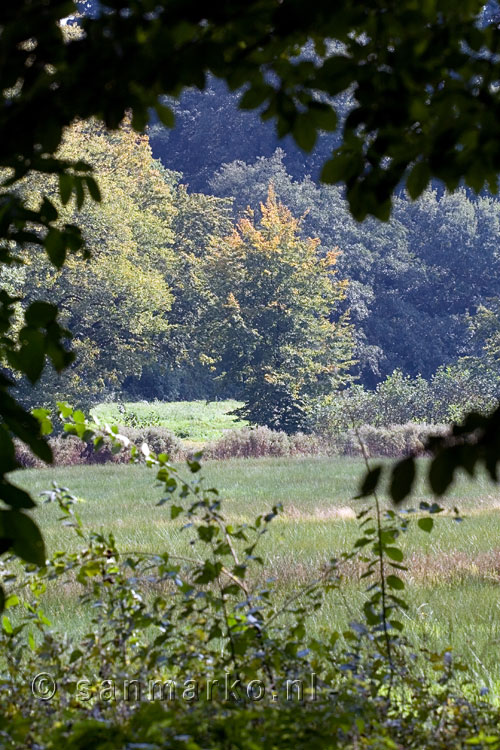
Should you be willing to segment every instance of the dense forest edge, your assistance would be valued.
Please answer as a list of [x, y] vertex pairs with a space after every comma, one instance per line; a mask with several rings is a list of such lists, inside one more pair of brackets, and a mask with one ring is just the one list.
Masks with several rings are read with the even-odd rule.
[[[26, 307], [46, 285], [51, 301], [59, 306], [62, 322], [72, 331], [77, 360], [62, 377], [46, 373], [34, 391], [29, 384], [24, 390], [32, 404], [52, 406], [59, 397], [87, 408], [104, 400], [217, 400], [233, 398], [255, 402], [255, 392], [267, 403], [262, 412], [241, 414], [255, 423], [286, 431], [345, 430], [354, 422], [385, 426], [410, 422], [447, 423], [460, 420], [468, 411], [491, 411], [500, 394], [500, 303], [498, 295], [500, 203], [493, 197], [472, 197], [463, 189], [452, 195], [430, 189], [416, 202], [396, 197], [393, 220], [385, 224], [371, 219], [359, 225], [351, 218], [340, 188], [315, 184], [308, 176], [295, 180], [286, 170], [283, 150], [248, 164], [238, 160], [221, 166], [210, 178], [211, 193], [189, 192], [181, 176], [156, 159], [148, 135], [138, 136], [126, 125], [112, 136], [89, 123], [75, 126], [67, 135], [60, 155], [83, 153], [99, 177], [106, 197], [103, 204], [86, 204], [78, 214], [64, 210], [67, 219], [78, 220], [93, 260], [84, 265], [71, 258], [59, 272], [46, 261], [26, 264], [1, 270], [10, 294], [22, 297]], [[33, 200], [51, 185], [47, 177], [37, 184], [27, 179], [18, 189]], [[272, 235], [287, 245], [290, 256], [285, 277], [283, 252], [273, 252]], [[289, 399], [290, 421], [272, 415], [273, 403], [283, 415]], [[286, 373], [282, 366], [294, 349], [295, 362]], [[249, 278], [258, 279], [250, 289]], [[110, 312], [102, 314], [105, 301]]]

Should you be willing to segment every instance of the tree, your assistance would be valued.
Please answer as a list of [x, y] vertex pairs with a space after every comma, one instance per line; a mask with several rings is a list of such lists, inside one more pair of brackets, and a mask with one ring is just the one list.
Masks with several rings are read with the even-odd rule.
[[478, 307], [476, 314], [470, 318], [470, 326], [473, 338], [481, 353], [498, 371], [500, 363], [500, 297], [491, 297]]
[[33, 247], [22, 253], [24, 276], [18, 290], [25, 307], [43, 291], [51, 303], [57, 306], [62, 321], [72, 333], [76, 359], [62, 377], [47, 371], [35, 390], [23, 388], [29, 404], [46, 404], [48, 393], [52, 402], [69, 398], [87, 404], [94, 398], [121, 389], [126, 378], [132, 376], [140, 377], [143, 367], [157, 360], [162, 345], [170, 330], [168, 315], [173, 298], [169, 283], [178, 261], [173, 249], [175, 234], [173, 224], [177, 212], [173, 180], [152, 157], [147, 137], [139, 136], [126, 125], [111, 135], [92, 122], [80, 122], [67, 131], [58, 154], [62, 159], [77, 153], [91, 165], [103, 191], [103, 200], [99, 203], [85, 203], [79, 212], [72, 206], [59, 204], [55, 179], [48, 177], [26, 177], [17, 187], [28, 203], [37, 203], [41, 194], [52, 194], [61, 222], [70, 221], [78, 226], [92, 257], [84, 263], [72, 256], [57, 270]]
[[156, 362], [149, 364], [145, 363], [141, 371], [125, 379], [124, 389], [127, 393], [142, 398], [163, 398], [169, 400], [186, 400], [215, 397], [216, 391], [212, 376], [196, 357], [196, 342], [203, 328], [204, 312], [204, 300], [201, 290], [203, 259], [210, 242], [216, 242], [232, 230], [232, 200], [196, 193], [189, 193], [183, 184], [177, 184], [182, 175], [174, 173], [173, 178], [175, 210], [172, 219], [173, 241], [172, 250], [175, 256], [175, 262], [170, 269], [167, 278], [172, 298], [172, 302], [168, 314], [168, 335], [163, 335]]
[[300, 222], [277, 200], [271, 187], [266, 201], [260, 208], [261, 218], [257, 221], [253, 211], [239, 221], [232, 234], [212, 245], [203, 260], [203, 274], [206, 303], [203, 358], [214, 366], [218, 378], [226, 385], [237, 384], [244, 404], [237, 414], [251, 422], [291, 433], [307, 429], [311, 403], [320, 396], [327, 395], [347, 382], [347, 372], [352, 363], [352, 333], [347, 314], [335, 316], [338, 304], [344, 298], [346, 283], [335, 278], [336, 252], [330, 251], [323, 259], [317, 256], [318, 240], [300, 238]]
[[393, 215], [388, 223], [368, 217], [362, 224], [353, 220], [341, 189], [336, 186], [315, 184], [309, 177], [294, 181], [285, 167], [283, 151], [278, 150], [271, 158], [260, 158], [250, 165], [239, 160], [223, 166], [210, 182], [215, 195], [234, 196], [235, 215], [241, 215], [247, 205], [255, 209], [264, 198], [271, 179], [278, 197], [297, 215], [305, 214], [303, 231], [320, 239], [319, 253], [336, 244], [342, 249], [338, 262], [339, 273], [349, 280], [345, 305], [349, 308], [356, 331], [356, 353], [362, 382], [370, 388], [399, 368], [409, 374], [430, 378], [437, 368], [469, 353], [468, 313], [496, 293], [500, 282], [500, 261], [498, 253], [498, 237], [500, 222], [500, 203], [488, 197], [473, 198], [461, 189], [452, 195], [428, 189], [415, 203], [403, 195], [395, 198]]

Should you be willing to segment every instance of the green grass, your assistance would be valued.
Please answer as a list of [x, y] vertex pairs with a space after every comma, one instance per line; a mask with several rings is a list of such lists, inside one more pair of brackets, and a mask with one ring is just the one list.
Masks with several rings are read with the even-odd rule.
[[[202, 443], [220, 438], [225, 430], [242, 427], [247, 424], [229, 413], [242, 404], [234, 400], [211, 402], [199, 401], [163, 402], [159, 401], [147, 402], [129, 402], [122, 405], [128, 414], [129, 424], [132, 414], [136, 415], [140, 426], [148, 426], [151, 422], [167, 428], [186, 441]], [[91, 416], [97, 417], [102, 421], [115, 424], [125, 424], [123, 412], [120, 412], [120, 405], [113, 403], [104, 403], [92, 408]]]
[[[401, 616], [407, 624], [408, 635], [418, 644], [441, 650], [449, 646], [474, 669], [477, 680], [497, 690], [500, 680], [500, 491], [483, 476], [474, 482], [462, 475], [444, 503], [450, 511], [437, 519], [431, 535], [417, 529], [415, 522], [400, 541], [411, 568], [405, 576], [410, 610]], [[249, 521], [277, 502], [284, 503], [284, 513], [272, 524], [261, 549], [267, 565], [261, 579], [274, 578], [281, 592], [290, 592], [295, 585], [312, 581], [326, 562], [351, 546], [358, 534], [357, 523], [351, 518], [364, 502], [352, 499], [364, 470], [361, 460], [348, 458], [316, 459], [263, 459], [208, 462], [202, 470], [208, 485], [219, 487], [226, 515], [234, 521]], [[182, 530], [180, 521], [170, 521], [168, 506], [156, 507], [162, 489], [155, 487], [153, 471], [140, 466], [110, 465], [99, 467], [66, 467], [18, 472], [14, 480], [35, 495], [51, 486], [53, 480], [67, 487], [84, 501], [78, 508], [86, 527], [113, 531], [122, 551], [167, 552], [173, 555], [192, 554], [192, 530]], [[361, 619], [362, 588], [350, 571], [341, 596], [333, 591], [321, 612], [309, 618], [310, 633], [341, 628], [351, 619]], [[58, 586], [47, 594], [46, 610], [60, 627], [70, 631], [88, 626], [88, 613], [80, 611], [77, 619], [74, 614], [75, 590]], [[58, 512], [55, 506], [41, 505], [35, 512], [51, 551], [78, 546], [70, 531], [63, 533], [57, 520]], [[413, 504], [430, 495], [420, 478]], [[453, 507], [457, 504], [464, 516], [462, 524], [453, 521]]]

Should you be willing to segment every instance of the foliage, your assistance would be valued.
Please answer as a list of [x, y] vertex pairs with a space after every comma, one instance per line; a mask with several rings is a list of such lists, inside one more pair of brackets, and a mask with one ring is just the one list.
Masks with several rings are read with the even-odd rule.
[[358, 385], [353, 385], [339, 394], [318, 404], [314, 416], [314, 430], [321, 435], [334, 435], [360, 425], [372, 425], [376, 427], [387, 427], [409, 423], [422, 423], [447, 424], [461, 420], [468, 412], [475, 411], [486, 414], [492, 410], [500, 398], [500, 373], [486, 358], [464, 357], [451, 365], [440, 367], [428, 382], [419, 376], [412, 378], [398, 370], [379, 383], [373, 391]]
[[345, 282], [336, 280], [334, 269], [336, 255], [334, 250], [319, 260], [316, 253], [317, 241], [299, 237], [300, 222], [278, 201], [270, 187], [266, 203], [261, 205], [261, 219], [257, 222], [252, 213], [240, 220], [232, 234], [212, 246], [203, 260], [204, 291], [207, 297], [201, 357], [211, 365], [222, 382], [238, 384], [244, 405], [234, 413], [254, 423], [291, 433], [308, 427], [309, 401], [340, 387], [348, 380], [346, 373], [351, 364], [351, 329], [346, 315], [336, 316], [336, 305], [344, 297]]
[[[351, 210], [359, 220], [370, 213], [386, 219], [390, 212], [390, 195], [405, 177], [410, 195], [417, 198], [434, 175], [455, 189], [462, 177], [477, 192], [487, 183], [497, 190], [498, 148], [497, 119], [491, 115], [497, 105], [497, 28], [477, 23], [483, 5], [477, 0], [452, 5], [445, 0], [416, 7], [411, 0], [393, 5], [388, 13], [344, 3], [326, 8], [323, 2], [240, 2], [222, 9], [193, 2], [179, 6], [165, 0], [154, 7], [137, 0], [124, 13], [120, 3], [112, 3], [81, 21], [80, 31], [63, 33], [61, 21], [76, 10], [74, 3], [64, 0], [38, 4], [27, 0], [0, 11], [5, 64], [2, 69], [0, 168], [9, 170], [10, 178], [3, 183], [1, 201], [2, 264], [14, 264], [20, 245], [40, 244], [56, 268], [82, 247], [81, 234], [74, 224], [58, 225], [58, 210], [47, 195], [31, 209], [11, 186], [31, 172], [58, 175], [62, 203], [70, 202], [73, 195], [81, 208], [87, 195], [99, 201], [100, 191], [83, 160], [65, 160], [56, 156], [65, 126], [94, 116], [115, 129], [130, 108], [133, 128], [141, 131], [147, 124], [151, 106], [166, 125], [173, 122], [172, 110], [158, 101], [161, 94], [178, 96], [184, 87], [205, 85], [208, 71], [235, 89], [249, 84], [239, 106], [251, 109], [263, 107], [262, 117], [276, 120], [278, 136], [291, 133], [301, 149], [312, 149], [319, 130], [335, 131], [338, 120], [330, 97], [354, 88], [355, 105], [344, 123], [341, 145], [321, 173], [325, 182], [345, 181]], [[13, 336], [14, 299], [4, 291], [0, 299], [1, 359], [36, 383], [48, 356], [58, 372], [71, 362], [55, 307], [36, 300], [25, 312], [25, 325]], [[28, 443], [36, 454], [49, 461], [51, 457], [36, 419], [23, 410], [11, 394], [12, 382], [1, 376], [1, 498], [9, 508], [10, 529], [2, 533], [4, 547], [29, 523], [19, 509], [33, 506], [33, 500], [18, 494], [4, 477], [15, 465], [11, 432]], [[296, 61], [302, 47], [311, 39], [319, 61]], [[330, 50], [325, 41], [337, 42]]]
[[478, 309], [475, 316], [471, 316], [470, 321], [470, 326], [474, 341], [481, 346], [481, 353], [486, 356], [487, 360], [497, 366], [500, 360], [500, 297], [488, 298]]
[[61, 269], [54, 272], [49, 261], [30, 248], [22, 254], [24, 278], [18, 291], [25, 307], [43, 291], [58, 310], [62, 321], [71, 329], [77, 359], [62, 377], [47, 373], [36, 390], [29, 389], [29, 402], [45, 403], [47, 393], [78, 399], [81, 403], [107, 392], [122, 389], [125, 379], [132, 374], [139, 376], [144, 366], [158, 358], [161, 343], [169, 330], [168, 315], [172, 302], [172, 295], [167, 280], [175, 265], [172, 224], [175, 213], [174, 192], [163, 170], [152, 158], [147, 138], [137, 135], [126, 124], [112, 135], [90, 122], [76, 124], [67, 131], [58, 154], [61, 159], [80, 155], [91, 165], [105, 196], [99, 204], [87, 203], [78, 211], [57, 201], [57, 188], [54, 178], [27, 177], [16, 188], [27, 202], [36, 203], [42, 194], [50, 194], [62, 220], [70, 221], [80, 228], [91, 258], [85, 265], [73, 258], [68, 259]]
[[[340, 132], [319, 131], [316, 146], [308, 154], [298, 147], [291, 135], [280, 138], [272, 121], [261, 119], [262, 107], [252, 110], [238, 108], [245, 88], [232, 91], [225, 82], [209, 74], [203, 91], [193, 87], [184, 90], [177, 101], [170, 97], [165, 103], [172, 107], [175, 117], [175, 124], [173, 128], [164, 127], [155, 116], [148, 130], [154, 154], [167, 166], [182, 173], [191, 190], [207, 192], [214, 174], [221, 166], [237, 160], [252, 162], [259, 157], [271, 157], [278, 146], [283, 149], [285, 162], [288, 170], [296, 179], [308, 174], [318, 181], [322, 165], [331, 154], [332, 147], [340, 144]], [[335, 97], [335, 106], [341, 123], [345, 119], [352, 104], [352, 92], [347, 91]], [[306, 44], [298, 58], [320, 64], [320, 57], [315, 53], [313, 44]], [[238, 193], [233, 193], [238, 202], [243, 198]], [[265, 193], [258, 199], [265, 200]]]
[[[109, 440], [105, 440], [103, 444], [97, 452], [91, 442], [82, 442], [80, 439], [64, 434], [49, 438], [48, 444], [53, 454], [53, 466], [86, 465], [91, 465], [113, 463], [127, 463], [129, 459], [126, 453], [113, 451], [113, 447]], [[123, 427], [120, 431], [129, 441], [139, 449], [143, 443], [149, 445], [155, 452], [168, 454], [174, 461], [184, 457], [185, 452], [180, 441], [174, 434], [162, 427], [152, 427], [141, 429]], [[15, 444], [17, 463], [24, 468], [43, 468], [43, 463], [35, 458], [19, 440]]]
[[[315, 578], [280, 602], [268, 581], [263, 589], [250, 573], [264, 564], [258, 550], [271, 522], [281, 511], [279, 505], [249, 524], [227, 524], [217, 491], [205, 486], [197, 458], [189, 461], [186, 479], [165, 457], [143, 450], [143, 460], [153, 469], [164, 493], [158, 505], [170, 507], [170, 517], [185, 519], [184, 532], [191, 536], [192, 555], [177, 558], [166, 551], [152, 554], [120, 550], [111, 532], [86, 530], [77, 512], [78, 499], [57, 485], [45, 493], [46, 502], [57, 505], [64, 526], [74, 531], [81, 547], [76, 553], [59, 550], [41, 565], [16, 566], [11, 555], [2, 565], [8, 588], [0, 637], [5, 666], [2, 687], [2, 740], [6, 749], [24, 746], [81, 748], [141, 744], [154, 748], [187, 743], [197, 748], [223, 741], [228, 746], [253, 747], [260, 738], [270, 747], [281, 747], [293, 731], [296, 747], [307, 747], [313, 738], [320, 747], [351, 747], [362, 742], [366, 747], [496, 747], [499, 743], [497, 709], [478, 698], [466, 698], [467, 676], [461, 681], [450, 650], [435, 654], [424, 648], [418, 657], [414, 646], [405, 639], [397, 613], [405, 611], [404, 583], [400, 575], [406, 564], [398, 541], [412, 523], [411, 515], [383, 514], [379, 501], [359, 513], [359, 534], [352, 550], [340, 554]], [[353, 622], [343, 633], [333, 632], [323, 639], [307, 638], [305, 624], [310, 614], [320, 612], [325, 594], [341, 589], [343, 567], [357, 558], [367, 585], [363, 622]], [[79, 587], [81, 605], [93, 605], [92, 629], [75, 639], [53, 632], [43, 610], [44, 596], [51, 586], [66, 583]], [[66, 432], [99, 441], [101, 437], [78, 414], [61, 404]], [[422, 533], [429, 533], [437, 506], [417, 521]], [[431, 675], [412, 676], [411, 664], [423, 658]], [[124, 445], [124, 437], [108, 429], [105, 435]], [[132, 451], [134, 461], [142, 454]]]
[[303, 233], [320, 239], [319, 253], [324, 254], [327, 248], [338, 245], [340, 251], [337, 263], [340, 275], [349, 280], [345, 303], [355, 327], [356, 354], [362, 383], [371, 388], [398, 368], [415, 378], [419, 373], [428, 380], [441, 365], [448, 365], [464, 354], [479, 354], [469, 331], [469, 313], [479, 306], [489, 304], [488, 299], [497, 293], [499, 276], [498, 236], [500, 223], [499, 202], [488, 196], [473, 197], [462, 189], [451, 195], [436, 189], [426, 191], [415, 203], [400, 193], [394, 198], [394, 214], [389, 222], [384, 223], [368, 218], [360, 225], [351, 217], [343, 191], [339, 187], [317, 184], [305, 175], [293, 180], [284, 165], [285, 153], [279, 149], [272, 157], [245, 164], [240, 160], [224, 165], [211, 181], [211, 190], [219, 196], [235, 196], [235, 212], [238, 216], [249, 206], [255, 209], [266, 196], [268, 184], [272, 181], [277, 196], [296, 216], [303, 215]]
[[[491, 414], [487, 415], [471, 412], [459, 423], [453, 425], [449, 433], [443, 436], [432, 436], [425, 443], [424, 450], [432, 455], [428, 476], [430, 485], [434, 494], [439, 497], [444, 495], [454, 480], [458, 470], [464, 470], [471, 476], [475, 476], [479, 466], [483, 465], [493, 482], [498, 482], [498, 464], [500, 460], [500, 407], [497, 407]], [[391, 498], [397, 503], [402, 502], [412, 493], [416, 474], [414, 454], [405, 459], [395, 464], [391, 471], [389, 490]], [[376, 489], [382, 476], [382, 471], [380, 466], [365, 476], [366, 485]]]

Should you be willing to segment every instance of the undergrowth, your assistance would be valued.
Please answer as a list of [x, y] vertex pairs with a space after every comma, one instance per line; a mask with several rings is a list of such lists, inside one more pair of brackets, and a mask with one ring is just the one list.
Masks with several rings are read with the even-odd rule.
[[[401, 575], [407, 568], [399, 540], [415, 522], [424, 534], [432, 530], [433, 516], [441, 510], [436, 504], [420, 508], [424, 516], [383, 509], [377, 495], [358, 514], [359, 534], [351, 550], [329, 560], [316, 577], [282, 597], [277, 595], [272, 583], [251, 572], [265, 566], [260, 551], [262, 537], [272, 532], [272, 523], [282, 510], [278, 504], [249, 523], [227, 523], [218, 491], [204, 483], [199, 455], [187, 460], [186, 474], [171, 464], [167, 455], [131, 445], [127, 438], [110, 429], [105, 436], [116, 450], [125, 446], [133, 459], [149, 466], [164, 489], [159, 505], [174, 519], [182, 519], [192, 552], [182, 555], [138, 553], [119, 549], [112, 533], [86, 530], [77, 512], [77, 500], [68, 489], [56, 486], [45, 494], [45, 501], [58, 505], [62, 527], [77, 535], [78, 552], [57, 551], [41, 566], [4, 557], [1, 574], [7, 592], [1, 633], [2, 663], [0, 736], [4, 748], [117, 748], [289, 747], [376, 748], [500, 747], [499, 712], [475, 687], [473, 677], [448, 648], [436, 654], [404, 635], [405, 585]], [[321, 609], [327, 592], [342, 591], [344, 568], [354, 562], [362, 567], [366, 590], [362, 620], [352, 621], [344, 632], [327, 631], [316, 637], [307, 637], [306, 620]], [[92, 608], [91, 627], [82, 636], [69, 637], [54, 632], [43, 610], [43, 595], [52, 582], [77, 587], [81, 604]], [[63, 406], [66, 432], [101, 445], [105, 440]], [[415, 668], [424, 660], [429, 669]], [[366, 482], [361, 494], [371, 494]]]

